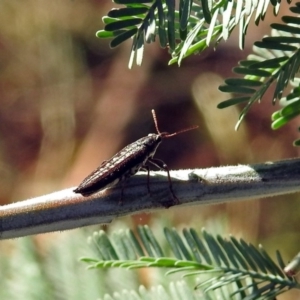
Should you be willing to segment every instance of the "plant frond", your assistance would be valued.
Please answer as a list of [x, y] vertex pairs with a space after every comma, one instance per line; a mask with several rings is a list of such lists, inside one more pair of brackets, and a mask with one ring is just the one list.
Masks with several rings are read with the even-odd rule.
[[[47, 239], [47, 245], [41, 245], [34, 236], [1, 242], [1, 248], [0, 267], [1, 271], [0, 292], [0, 299], [43, 299], [47, 300], [58, 299], [97, 299], [98, 296], [104, 294], [108, 289], [110, 277], [105, 275], [105, 270], [99, 270], [96, 274], [92, 272], [85, 272], [83, 266], [78, 263], [78, 257], [83, 254], [91, 256], [94, 252], [90, 249], [86, 243], [86, 236], [87, 230], [78, 230], [72, 233], [65, 232], [58, 235], [53, 239]], [[122, 281], [130, 288], [134, 288], [134, 285], [129, 285], [135, 274], [128, 274], [127, 278]]]
[[[274, 112], [271, 117], [272, 121], [271, 127], [275, 130], [280, 128], [285, 125], [300, 114], [300, 78], [296, 77], [293, 81], [290, 81], [290, 84], [295, 87], [285, 97], [281, 98], [280, 103], [280, 104], [283, 107], [279, 110]], [[300, 139], [294, 141], [294, 146], [300, 146]]]
[[179, 7], [176, 11], [175, 0], [116, 0], [115, 3], [123, 5], [123, 7], [116, 9], [112, 9], [107, 16], [103, 17], [104, 29], [97, 32], [96, 36], [100, 38], [112, 38], [110, 45], [113, 49], [130, 38], [133, 38], [129, 66], [130, 69], [135, 61], [138, 66], [142, 63], [144, 44], [155, 42], [157, 35], [162, 48], [168, 48], [172, 56], [169, 65], [176, 62], [180, 65], [184, 58], [196, 53], [202, 52], [213, 43], [218, 44], [222, 39], [227, 40], [234, 28], [239, 25], [240, 32], [239, 45], [243, 48], [247, 29], [252, 16], [256, 11], [255, 20], [256, 25], [263, 20], [270, 3], [274, 9], [274, 14], [278, 13], [281, 1], [277, 0], [267, 1], [235, 0], [228, 1], [206, 0], [197, 1], [195, 0], [179, 0]]
[[[247, 60], [239, 62], [239, 67], [233, 68], [235, 73], [244, 75], [244, 79], [238, 78], [232, 78], [225, 80], [225, 85], [219, 87], [220, 91], [234, 93], [238, 95], [220, 103], [217, 107], [223, 108], [240, 103], [247, 103], [242, 111], [236, 127], [237, 128], [251, 107], [256, 101], [260, 101], [272, 83], [276, 81], [276, 85], [272, 100], [274, 102], [282, 97], [284, 91], [288, 84], [291, 84], [300, 68], [300, 18], [292, 16], [284, 16], [282, 19], [285, 24], [271, 24], [272, 30], [270, 37], [264, 37], [261, 42], [256, 42], [253, 49], [254, 53], [248, 56]], [[297, 103], [298, 91], [296, 87], [285, 99], [289, 101], [289, 104], [279, 112], [275, 113], [272, 118], [273, 120], [272, 128], [277, 129], [285, 124], [300, 113]], [[291, 12], [300, 12], [300, 3], [296, 3], [296, 6], [290, 8]]]
[[[291, 288], [300, 288], [300, 286], [294, 278], [289, 276], [282, 271], [283, 261], [278, 251], [277, 253], [278, 263], [272, 259], [262, 246], [256, 247], [242, 240], [238, 240], [233, 237], [226, 239], [220, 236], [215, 237], [202, 229], [202, 236], [198, 235], [194, 229], [184, 229], [182, 237], [174, 228], [165, 228], [164, 232], [166, 240], [169, 246], [169, 252], [164, 254], [163, 248], [149, 228], [140, 226], [136, 237], [131, 230], [114, 233], [111, 239], [102, 231], [93, 235], [89, 240], [95, 249], [99, 259], [86, 257], [81, 259], [93, 269], [100, 268], [110, 268], [114, 267], [130, 269], [151, 267], [168, 268], [167, 274], [172, 274], [176, 272], [184, 272], [185, 276], [194, 276], [199, 281], [195, 288], [203, 290], [207, 297], [224, 290], [231, 297], [236, 294], [242, 299], [269, 299]], [[199, 283], [202, 274], [208, 275]]]
[[165, 287], [161, 285], [151, 288], [151, 290], [147, 290], [143, 285], [139, 286], [138, 291], [124, 289], [119, 292], [115, 292], [111, 295], [106, 294], [103, 298], [97, 298], [100, 300], [117, 300], [121, 299], [136, 300], [164, 299], [168, 300], [175, 299], [190, 300], [201, 299], [201, 297], [195, 297], [195, 293], [188, 285], [185, 281], [178, 281], [174, 282], [170, 282], [168, 286]]

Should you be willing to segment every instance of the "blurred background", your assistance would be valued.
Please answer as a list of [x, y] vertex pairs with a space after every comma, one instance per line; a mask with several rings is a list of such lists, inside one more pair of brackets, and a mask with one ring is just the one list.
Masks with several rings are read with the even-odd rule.
[[[109, 48], [109, 41], [96, 39], [95, 32], [103, 27], [101, 19], [112, 7], [111, 1], [81, 0], [24, 1], [2, 0], [0, 4], [0, 153], [0, 201], [1, 205], [45, 194], [76, 185], [104, 160], [109, 158], [123, 147], [155, 130], [150, 110], [155, 109], [161, 131], [173, 132], [198, 123], [200, 129], [166, 140], [155, 155], [166, 162], [170, 169], [207, 167], [223, 165], [255, 163], [299, 156], [299, 149], [292, 146], [293, 140], [297, 138], [297, 123], [292, 123], [277, 132], [270, 129], [270, 114], [278, 108], [271, 105], [271, 91], [266, 95], [261, 103], [254, 105], [238, 132], [234, 131], [241, 107], [234, 107], [223, 110], [216, 109], [218, 103], [230, 97], [217, 90], [226, 77], [233, 77], [232, 68], [251, 51], [251, 44], [269, 32], [269, 23], [276, 21], [270, 12], [259, 28], [253, 27], [248, 29], [245, 52], [238, 50], [237, 32], [227, 41], [201, 55], [187, 58], [179, 69], [178, 65], [167, 66], [169, 54], [157, 44], [146, 45], [143, 66], [127, 69], [131, 46], [130, 41], [113, 50]], [[210, 232], [226, 235], [230, 233], [256, 244], [262, 243], [269, 253], [273, 254], [279, 248], [287, 262], [299, 251], [299, 195], [289, 195], [281, 197], [221, 205], [174, 208], [167, 211], [124, 218], [105, 228], [109, 231], [121, 224], [134, 228], [138, 224], [147, 224], [158, 227], [167, 225], [179, 228], [193, 226], [200, 230], [203, 226]], [[63, 252], [73, 251], [76, 263], [77, 248], [73, 244], [75, 239], [84, 239], [101, 226], [79, 230], [35, 236], [32, 240], [22, 239], [0, 242], [2, 277], [8, 277], [11, 285], [17, 281], [14, 268], [9, 261], [28, 251], [21, 250], [27, 242], [39, 261], [48, 264], [47, 257], [64, 241]], [[51, 282], [41, 293], [49, 292], [49, 299], [70, 299], [68, 293], [59, 289]], [[17, 299], [16, 295], [11, 296], [9, 285], [2, 286], [2, 299]], [[19, 276], [21, 281], [43, 272], [43, 267], [37, 272]], [[290, 292], [278, 299], [295, 299], [296, 292]], [[140, 273], [142, 281], [150, 283], [149, 275]], [[39, 293], [21, 299], [41, 299]], [[65, 260], [58, 259], [59, 255], [53, 260], [62, 267]], [[280, 14], [288, 14], [288, 9], [283, 6]], [[32, 260], [25, 258], [23, 267]]]

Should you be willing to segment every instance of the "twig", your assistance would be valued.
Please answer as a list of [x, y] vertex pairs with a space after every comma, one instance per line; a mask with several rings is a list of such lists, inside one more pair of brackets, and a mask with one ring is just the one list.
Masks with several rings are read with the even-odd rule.
[[[107, 189], [88, 197], [73, 193], [74, 188], [11, 204], [0, 207], [0, 239], [6, 239], [35, 234], [76, 228], [89, 225], [109, 223], [116, 217], [165, 208], [174, 205], [174, 200], [170, 192], [166, 172], [151, 172], [150, 184], [151, 194], [147, 191], [147, 173], [140, 172], [135, 176], [131, 177], [125, 184], [124, 194], [122, 199], [123, 205], [119, 205], [121, 193], [121, 187]], [[291, 193], [300, 191], [300, 159], [289, 160], [260, 164], [231, 166], [203, 169], [170, 171], [174, 191], [181, 205], [222, 203], [226, 202], [265, 197]]]

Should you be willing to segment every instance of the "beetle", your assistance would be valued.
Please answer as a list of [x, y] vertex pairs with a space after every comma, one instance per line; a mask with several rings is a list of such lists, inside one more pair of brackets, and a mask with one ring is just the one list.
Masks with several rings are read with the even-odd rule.
[[[157, 118], [153, 108], [152, 114], [157, 133], [151, 133], [144, 137], [128, 145], [112, 157], [111, 159], [103, 161], [101, 165], [84, 179], [74, 191], [75, 193], [79, 193], [85, 196], [89, 196], [105, 188], [109, 188], [123, 182], [128, 178], [135, 174], [140, 170], [144, 170], [148, 172], [148, 178], [147, 185], [149, 194], [150, 193], [149, 182], [149, 174], [150, 172], [149, 163], [167, 172], [170, 190], [177, 204], [179, 202], [172, 188], [172, 184], [168, 167], [163, 161], [154, 158], [155, 152], [163, 139], [172, 137], [181, 133], [198, 128], [198, 126], [194, 126], [172, 133], [164, 132], [160, 132], [158, 127]], [[122, 188], [121, 200], [120, 203], [122, 203], [123, 187]]]

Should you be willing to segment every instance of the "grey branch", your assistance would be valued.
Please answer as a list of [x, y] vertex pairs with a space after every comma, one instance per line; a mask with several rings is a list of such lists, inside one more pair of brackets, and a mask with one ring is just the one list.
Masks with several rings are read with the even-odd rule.
[[[121, 200], [121, 186], [103, 190], [86, 198], [74, 193], [72, 188], [35, 198], [18, 202], [0, 207], [0, 239], [6, 239], [42, 233], [71, 229], [94, 224], [107, 224], [117, 217], [162, 209], [175, 205], [175, 203], [169, 188], [169, 184], [166, 172], [150, 172], [150, 194], [147, 188], [147, 172], [139, 172], [125, 183], [124, 193]], [[174, 193], [180, 201], [179, 205], [206, 204], [221, 203], [286, 194], [300, 191], [300, 159], [291, 159], [289, 160], [251, 165], [226, 166], [214, 168], [170, 171]]]

